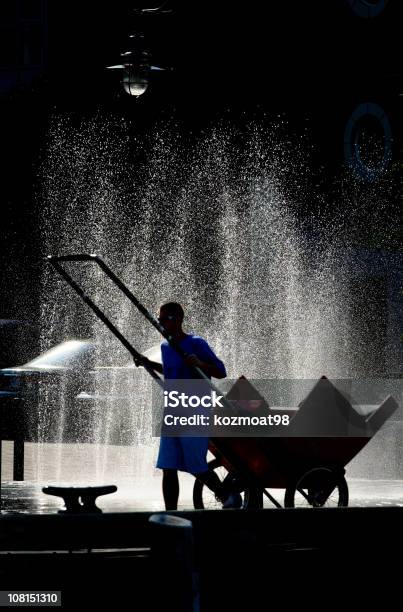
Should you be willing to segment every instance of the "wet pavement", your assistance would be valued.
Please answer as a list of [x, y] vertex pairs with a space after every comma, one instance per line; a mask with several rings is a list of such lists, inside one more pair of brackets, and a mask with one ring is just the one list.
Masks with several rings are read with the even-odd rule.
[[[140, 482], [136, 482], [130, 487], [125, 483], [121, 484], [117, 483], [118, 492], [98, 499], [97, 505], [105, 512], [158, 511], [164, 510], [162, 498], [160, 478], [153, 478]], [[45, 495], [42, 491], [42, 487], [49, 483], [40, 484], [36, 482], [9, 482], [2, 483], [2, 513], [34, 513], [47, 514], [56, 512], [64, 506], [61, 498]], [[403, 481], [393, 480], [377, 480], [349, 479], [350, 507], [373, 507], [396, 506], [403, 507]], [[185, 510], [192, 509], [192, 492], [193, 478], [182, 474], [181, 483], [181, 495], [178, 509]], [[271, 494], [282, 504], [284, 491], [280, 490], [270, 490]], [[70, 482], [60, 482], [59, 486], [75, 484]], [[272, 507], [269, 501], [265, 499], [265, 507]], [[98, 484], [111, 484], [106, 482]]]
[[[12, 442], [3, 442], [1, 502], [1, 513], [53, 513], [63, 508], [63, 501], [59, 498], [47, 495], [42, 492], [42, 487], [51, 485], [66, 486], [95, 486], [115, 484], [118, 488], [117, 492], [98, 499], [97, 505], [105, 512], [157, 511], [164, 510], [161, 488], [161, 472], [154, 467], [157, 448], [157, 444], [136, 448], [92, 445], [86, 444], [25, 444], [25, 482], [12, 481]], [[350, 506], [368, 507], [373, 506], [403, 506], [403, 480], [398, 479], [360, 478], [349, 478], [349, 465], [346, 476], [349, 488]], [[191, 475], [180, 473], [180, 489], [179, 510], [193, 509], [192, 494], [194, 480]], [[284, 497], [284, 490], [270, 490], [270, 492], [282, 505]], [[271, 502], [265, 498], [265, 507], [272, 507]]]

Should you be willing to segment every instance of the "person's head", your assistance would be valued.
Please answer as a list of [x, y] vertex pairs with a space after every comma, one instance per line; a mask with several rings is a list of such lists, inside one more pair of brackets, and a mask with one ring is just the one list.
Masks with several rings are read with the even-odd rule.
[[182, 307], [179, 303], [173, 302], [168, 302], [160, 306], [158, 320], [165, 329], [170, 335], [174, 335], [180, 333], [182, 330], [182, 324], [184, 316], [184, 312]]

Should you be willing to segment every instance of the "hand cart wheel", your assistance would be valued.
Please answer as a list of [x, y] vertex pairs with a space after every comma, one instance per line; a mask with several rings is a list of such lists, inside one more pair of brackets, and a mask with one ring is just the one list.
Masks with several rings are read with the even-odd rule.
[[284, 507], [337, 507], [348, 506], [349, 496], [347, 483], [343, 474], [326, 467], [318, 467], [310, 470], [304, 474], [292, 485], [288, 486], [285, 493]]
[[[196, 479], [193, 488], [193, 503], [195, 509], [222, 509], [222, 503], [218, 500], [216, 498], [213, 492], [200, 481]], [[242, 509], [263, 507], [263, 499], [262, 492], [254, 488], [247, 488], [241, 491], [241, 495], [243, 499]], [[233, 479], [233, 474], [229, 473], [227, 469], [222, 464], [220, 460], [216, 458], [208, 462], [209, 469], [214, 470], [222, 482]]]

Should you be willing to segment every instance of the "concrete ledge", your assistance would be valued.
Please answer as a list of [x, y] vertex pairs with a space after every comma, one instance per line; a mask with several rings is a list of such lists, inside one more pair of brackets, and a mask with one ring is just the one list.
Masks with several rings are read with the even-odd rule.
[[[322, 549], [353, 548], [385, 548], [396, 545], [403, 520], [403, 507], [388, 507], [305, 509], [286, 509], [240, 510], [172, 512], [168, 514], [191, 521], [197, 541], [205, 547], [221, 545], [233, 548], [245, 542], [263, 546], [266, 551], [306, 547]], [[150, 517], [156, 514], [151, 512], [128, 513], [29, 515], [5, 515], [0, 517], [0, 550], [66, 550], [91, 548], [130, 548], [151, 546]]]

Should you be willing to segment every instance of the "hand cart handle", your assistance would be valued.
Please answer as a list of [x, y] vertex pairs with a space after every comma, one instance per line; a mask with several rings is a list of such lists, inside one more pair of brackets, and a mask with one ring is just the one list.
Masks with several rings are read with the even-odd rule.
[[[90, 299], [85, 294], [81, 289], [59, 264], [62, 262], [84, 262], [86, 261], [96, 263], [133, 304], [159, 332], [182, 358], [186, 358], [187, 354], [173, 338], [169, 335], [165, 329], [151, 313], [141, 303], [128, 288], [113, 272], [101, 258], [94, 254], [73, 254], [62, 256], [48, 256], [48, 260], [61, 275], [93, 310], [97, 315], [118, 338], [127, 349], [133, 354], [133, 348], [128, 342]], [[198, 367], [192, 366], [199, 377], [207, 381], [211, 389], [220, 395], [221, 391], [211, 381], [209, 377]], [[233, 408], [230, 402], [224, 396], [222, 400], [226, 407], [232, 410]], [[143, 366], [152, 374], [153, 378], [157, 376], [153, 370], [147, 367], [146, 362], [143, 362]]]
[[[93, 255], [73, 255], [69, 256], [62, 256], [58, 257], [48, 256], [47, 259], [61, 276], [93, 311], [98, 317], [123, 345], [129, 352], [132, 356], [136, 365], [141, 364], [153, 378], [157, 381], [160, 386], [163, 386], [163, 382], [159, 375], [150, 367], [147, 364], [147, 359], [133, 347], [113, 323], [109, 320], [105, 314], [83, 290], [77, 283], [60, 264], [60, 262], [77, 261], [92, 261], [100, 259]], [[112, 272], [112, 276], [108, 275], [113, 280], [115, 280]]]

